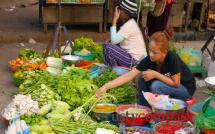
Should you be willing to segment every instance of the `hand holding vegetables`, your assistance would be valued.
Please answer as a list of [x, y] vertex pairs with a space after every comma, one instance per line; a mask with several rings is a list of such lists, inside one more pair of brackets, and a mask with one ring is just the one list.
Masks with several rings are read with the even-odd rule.
[[96, 96], [99, 98], [101, 95], [102, 94], [107, 92], [108, 88], [106, 87], [106, 83], [116, 78], [117, 78], [117, 74], [115, 72], [108, 71], [104, 72], [101, 76], [94, 78], [94, 80], [93, 80], [95, 84], [96, 84], [100, 87], [102, 88], [99, 88], [96, 92]]
[[105, 84], [104, 86], [103, 86], [96, 91], [96, 97], [99, 97], [97, 98], [101, 97], [102, 94], [106, 93], [108, 89], [107, 88]]
[[[125, 84], [125, 85], [115, 88], [109, 91], [110, 94], [113, 95], [116, 99], [116, 101], [115, 102], [119, 104], [127, 104], [134, 103], [135, 101], [135, 89], [132, 85], [128, 84]], [[96, 96], [99, 97], [104, 93], [107, 92], [108, 88], [105, 83], [106, 83], [117, 78], [117, 74], [115, 72], [109, 71], [104, 72], [101, 76], [100, 74], [100, 76], [93, 79], [94, 83], [99, 87], [102, 87], [96, 91]]]

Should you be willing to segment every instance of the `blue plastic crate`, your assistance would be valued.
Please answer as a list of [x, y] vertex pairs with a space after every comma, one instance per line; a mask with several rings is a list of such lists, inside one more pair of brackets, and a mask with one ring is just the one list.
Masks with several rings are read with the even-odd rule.
[[90, 79], [92, 79], [99, 76], [102, 72], [100, 68], [97, 66], [95, 66], [91, 68], [90, 71]]

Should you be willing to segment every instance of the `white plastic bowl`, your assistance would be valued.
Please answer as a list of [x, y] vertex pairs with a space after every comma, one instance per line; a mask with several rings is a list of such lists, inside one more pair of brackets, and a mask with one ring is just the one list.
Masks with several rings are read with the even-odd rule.
[[62, 58], [64, 62], [65, 63], [72, 64], [76, 64], [80, 63], [83, 59], [79, 56], [73, 55], [65, 55], [63, 56], [62, 57]]
[[213, 77], [209, 77], [205, 78], [205, 81], [208, 88], [211, 89], [215, 90], [215, 76], [211, 76]]

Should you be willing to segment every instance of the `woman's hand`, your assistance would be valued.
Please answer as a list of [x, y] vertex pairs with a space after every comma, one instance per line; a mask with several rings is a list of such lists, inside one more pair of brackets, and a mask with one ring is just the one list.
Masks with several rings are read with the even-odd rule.
[[119, 19], [120, 15], [120, 9], [119, 11], [118, 6], [116, 6], [115, 9], [113, 21], [113, 24], [111, 25], [116, 26], [117, 23]]
[[109, 43], [112, 41], [109, 39], [108, 39], [104, 42]]
[[157, 72], [153, 70], [149, 70], [142, 72], [143, 77], [145, 81], [149, 81], [156, 78], [158, 73], [159, 72]]
[[120, 86], [125, 84], [129, 82], [137, 76], [140, 72], [140, 71], [135, 68], [133, 68], [133, 69], [124, 75], [121, 76], [109, 82], [104, 85], [99, 89], [97, 90], [95, 94], [96, 94], [97, 97], [99, 97], [104, 93], [105, 93], [110, 89], [112, 89]]
[[96, 96], [97, 98], [101, 97], [101, 96], [104, 92], [105, 94], [107, 90], [108, 90], [105, 84], [104, 86], [103, 86], [96, 91]]

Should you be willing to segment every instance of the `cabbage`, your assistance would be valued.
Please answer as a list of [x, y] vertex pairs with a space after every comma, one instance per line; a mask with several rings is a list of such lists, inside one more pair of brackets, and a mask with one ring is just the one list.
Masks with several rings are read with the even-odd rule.
[[62, 73], [62, 71], [56, 68], [52, 67], [48, 67], [47, 66], [46, 71], [54, 75], [58, 75]]
[[60, 101], [53, 101], [53, 104], [54, 108], [64, 108], [68, 110], [70, 107], [66, 102]]
[[47, 116], [48, 120], [55, 121], [60, 121], [60, 120], [65, 122], [69, 122], [72, 116], [72, 114], [73, 113], [69, 112], [65, 114], [57, 114], [51, 113], [47, 114]]
[[48, 125], [35, 125], [30, 127], [30, 131], [32, 131], [38, 133], [51, 132], [52, 130], [52, 128]]
[[50, 113], [55, 114], [64, 114], [70, 110], [64, 108], [58, 107], [56, 108]]
[[40, 121], [39, 125], [48, 125], [49, 124], [48, 120], [44, 119], [45, 120]]
[[31, 131], [30, 134], [39, 134], [37, 132]]
[[54, 67], [58, 69], [61, 69], [62, 67], [63, 62], [62, 59], [53, 57], [47, 57], [46, 63], [48, 67]]
[[[114, 134], [116, 133], [112, 130], [107, 129], [103, 128], [97, 128], [95, 134]], [[137, 131], [137, 133], [138, 133], [138, 132]]]
[[53, 104], [49, 103], [45, 105], [40, 109], [39, 114], [39, 115], [43, 116], [47, 114], [51, 109], [52, 107], [52, 105]]
[[53, 102], [53, 106], [52, 113], [55, 114], [65, 114], [69, 112], [69, 110], [70, 106], [66, 103], [61, 101], [53, 101], [52, 104]]

